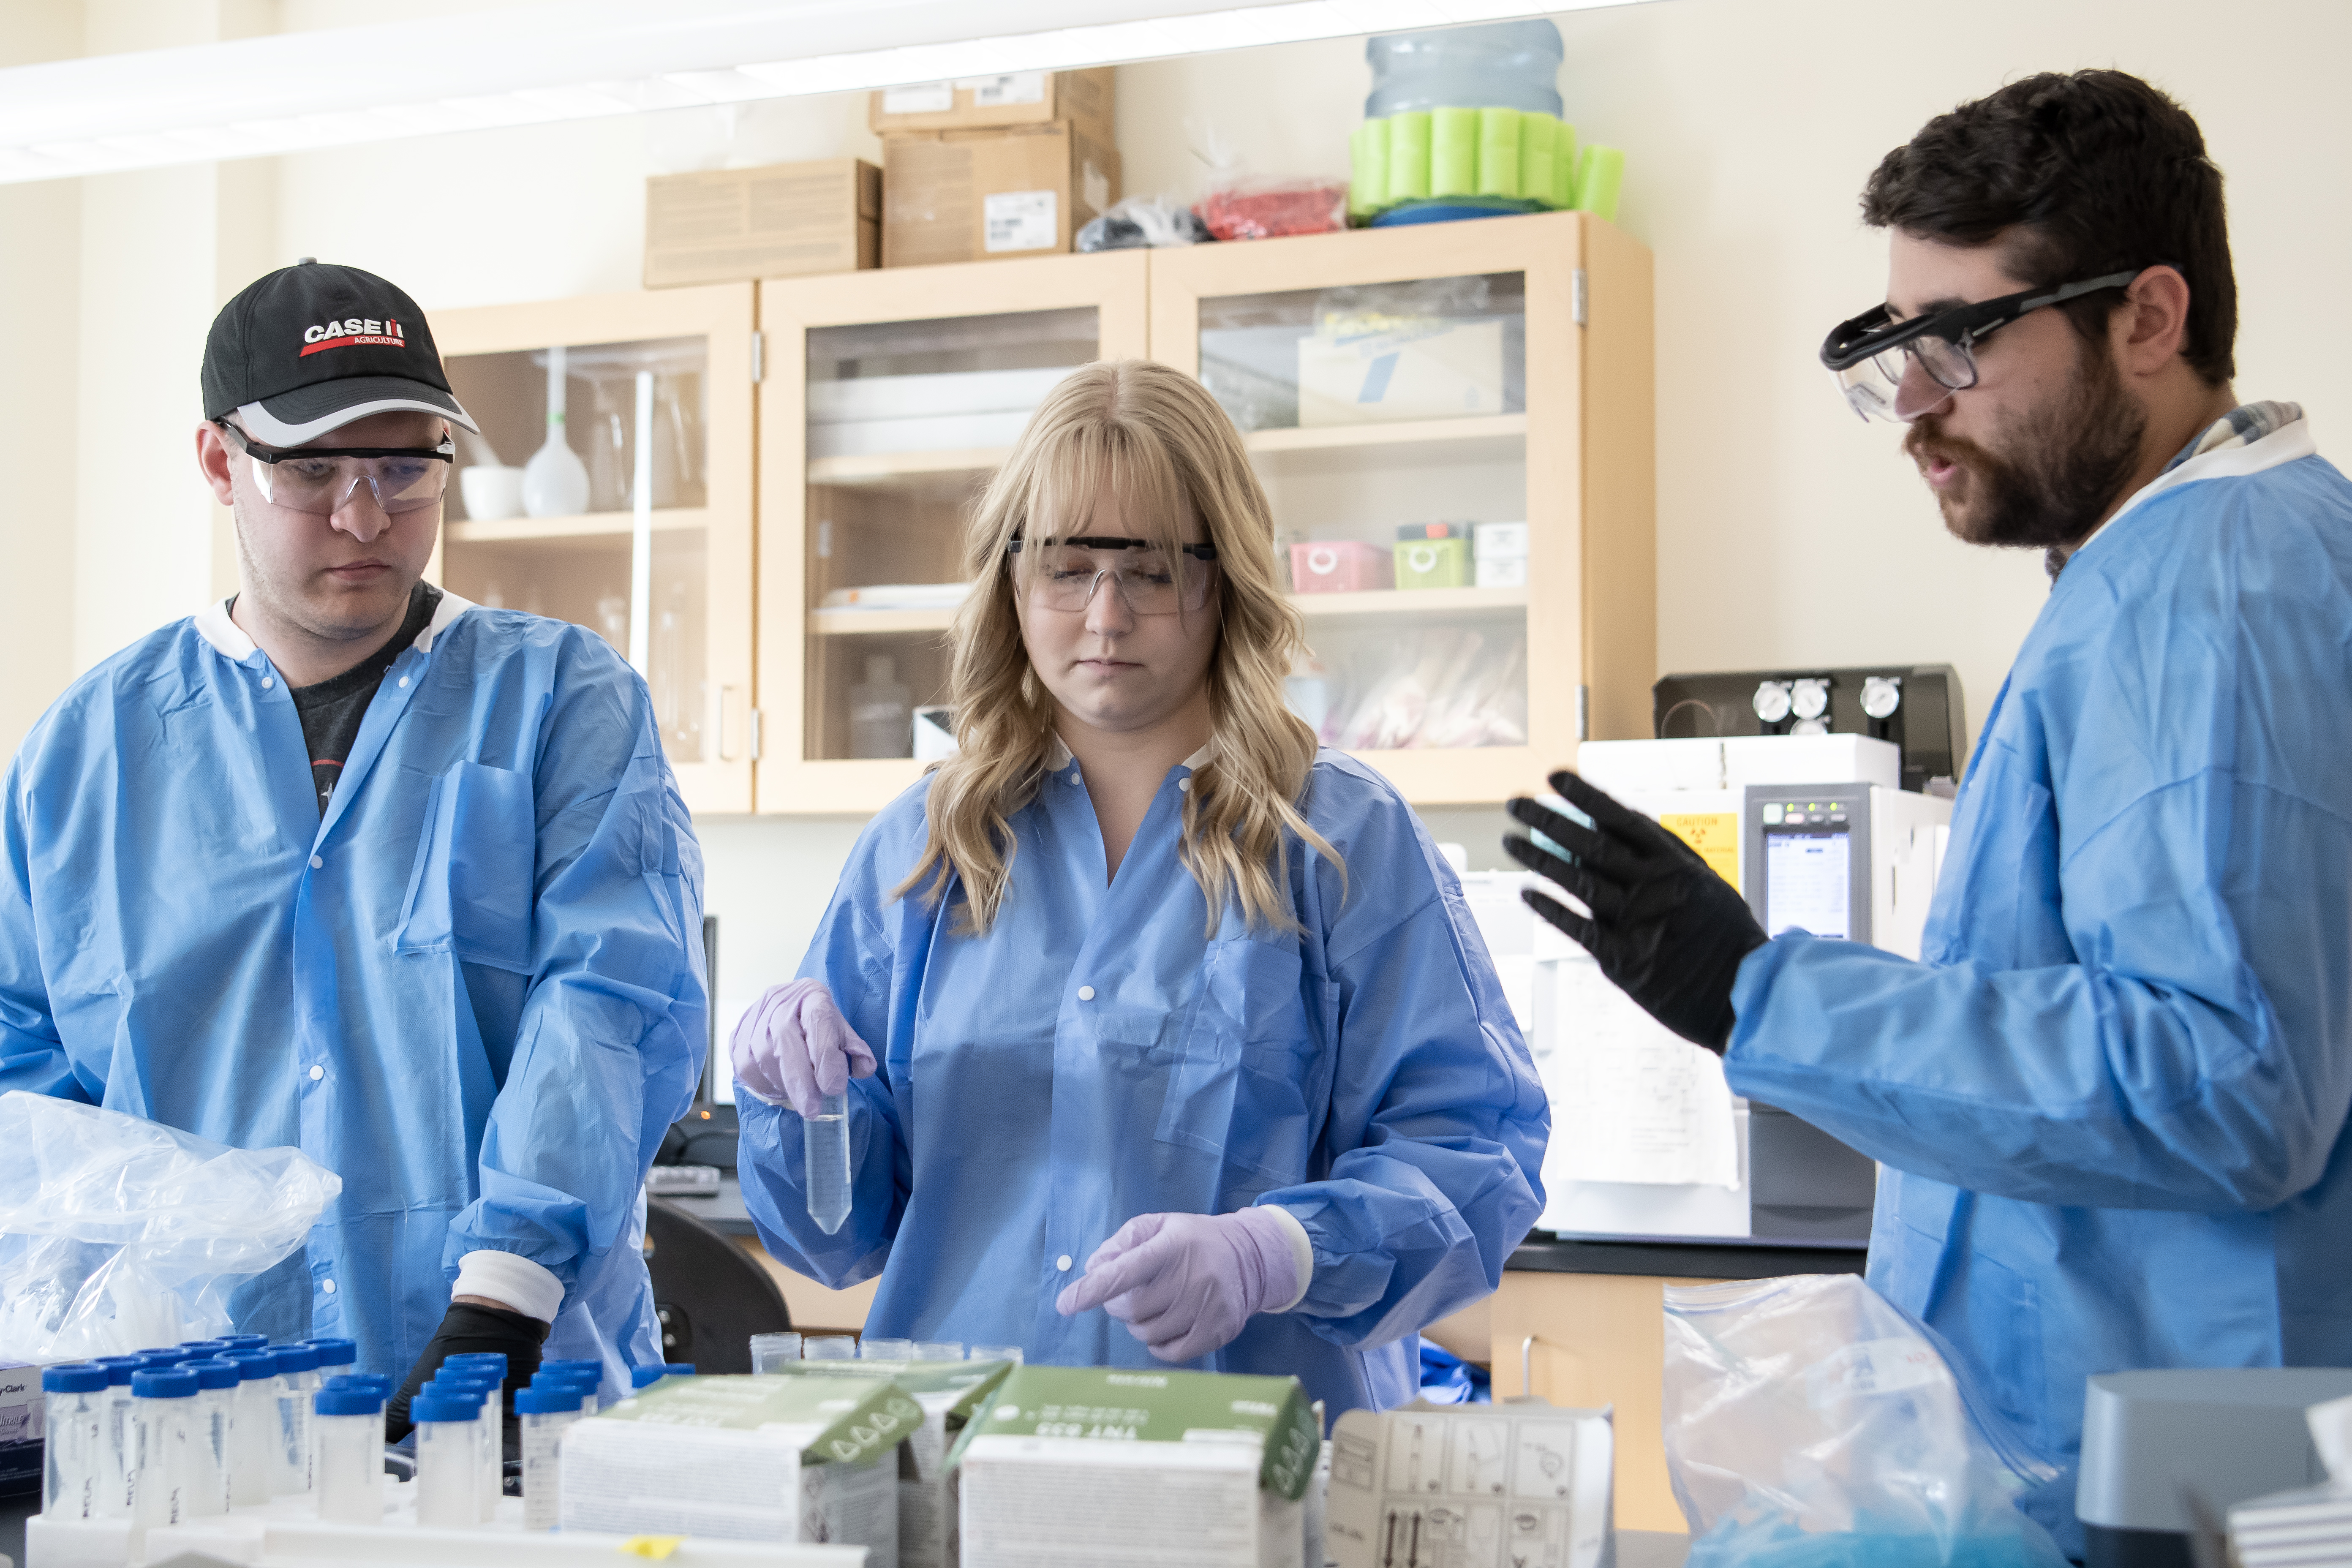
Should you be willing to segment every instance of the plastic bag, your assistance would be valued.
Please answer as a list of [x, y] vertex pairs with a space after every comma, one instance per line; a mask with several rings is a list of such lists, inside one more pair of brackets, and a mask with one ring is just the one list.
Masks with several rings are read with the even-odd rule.
[[1233, 241], [1341, 231], [1346, 230], [1349, 183], [1343, 180], [1267, 180], [1240, 179], [1216, 187], [1193, 210], [1216, 240]]
[[1664, 1432], [1674, 1490], [1695, 1535], [1687, 1568], [1736, 1563], [1786, 1568], [2063, 1568], [2064, 1559], [2043, 1529], [2015, 1508], [2014, 1497], [2058, 1473], [2027, 1455], [1926, 1328], [1853, 1276], [1831, 1274], [1666, 1289]]
[[121, 1112], [22, 1091], [0, 1094], [0, 1360], [44, 1365], [228, 1332], [227, 1296], [243, 1279], [272, 1268], [293, 1252], [341, 1188], [341, 1179], [293, 1148], [239, 1151]]
[[1117, 203], [1083, 226], [1074, 239], [1075, 249], [1081, 253], [1129, 248], [1179, 247], [1209, 241], [1212, 236], [1199, 216], [1167, 196], [1129, 196]]

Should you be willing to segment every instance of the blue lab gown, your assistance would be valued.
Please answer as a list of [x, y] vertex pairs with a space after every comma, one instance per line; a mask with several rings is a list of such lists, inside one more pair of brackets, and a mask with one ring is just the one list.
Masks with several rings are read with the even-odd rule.
[[1961, 791], [1919, 963], [1858, 945], [1792, 936], [1757, 950], [1739, 973], [1727, 1074], [1734, 1089], [1794, 1111], [1885, 1164], [1868, 1265], [1872, 1284], [1944, 1333], [2031, 1449], [2063, 1473], [2025, 1505], [2079, 1555], [2073, 1493], [2087, 1375], [2126, 1367], [2352, 1364], [2352, 486], [2326, 460], [2307, 455], [2247, 474], [2209, 478], [2152, 495], [2093, 539], [2065, 567], [1990, 712]]
[[800, 1120], [788, 1110], [745, 1100], [741, 1174], [747, 1204], [771, 1252], [830, 1286], [883, 1276], [866, 1329], [870, 1335], [1018, 1345], [1035, 1363], [1159, 1367], [1127, 1328], [1099, 1309], [1064, 1319], [1054, 1303], [1093, 1251], [1130, 1217], [1154, 1212], [1222, 1213], [1276, 1203], [1301, 1220], [1315, 1250], [1313, 1279], [1294, 1311], [1261, 1314], [1195, 1369], [1297, 1375], [1330, 1410], [1396, 1405], [1418, 1386], [1417, 1330], [1494, 1290], [1506, 1258], [1538, 1217], [1549, 1106], [1456, 879], [1394, 789], [1355, 762], [1326, 751], [1314, 769], [1305, 816], [1345, 857], [1348, 879], [1290, 842], [1286, 888], [1303, 935], [1249, 929], [1230, 910], [1211, 938], [1202, 892], [1178, 859], [1183, 766], [1171, 769], [1110, 885], [1095, 810], [1075, 762], [1046, 776], [1037, 798], [1014, 814], [1011, 889], [992, 931], [973, 940], [919, 898], [890, 899], [926, 844], [925, 781], [877, 816], [859, 841], [801, 972], [825, 982], [882, 1069], [851, 1085], [854, 1212], [835, 1236], [821, 1233], [806, 1215]]
[[238, 1147], [297, 1145], [344, 1184], [301, 1252], [240, 1290], [231, 1304], [243, 1331], [354, 1336], [362, 1369], [404, 1373], [446, 1312], [457, 1258], [475, 1248], [518, 1253], [552, 1271], [567, 1289], [546, 1353], [660, 1360], [642, 1249], [642, 1177], [666, 1128], [688, 1107], [707, 1041], [698, 848], [660, 749], [644, 683], [601, 639], [572, 625], [446, 600], [432, 629], [392, 665], [366, 715], [323, 820], [296, 710], [272, 664], [217, 612], [171, 625], [79, 679], [29, 733], [10, 768], [0, 823], [0, 1087], [82, 1099]]

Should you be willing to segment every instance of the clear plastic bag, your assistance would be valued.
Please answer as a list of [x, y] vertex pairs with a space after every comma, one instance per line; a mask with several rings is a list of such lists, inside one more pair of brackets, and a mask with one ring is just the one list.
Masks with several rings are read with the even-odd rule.
[[236, 1150], [124, 1113], [22, 1091], [0, 1094], [0, 1360], [43, 1365], [228, 1332], [227, 1297], [237, 1285], [290, 1256], [341, 1188], [341, 1179], [295, 1149]]
[[1740, 1564], [1788, 1568], [2061, 1568], [2066, 1562], [2044, 1530], [2015, 1508], [2016, 1495], [2057, 1475], [2026, 1453], [1927, 1328], [1852, 1276], [1829, 1274], [1666, 1289], [1664, 1433], [1674, 1490], [1694, 1534], [1688, 1568]]

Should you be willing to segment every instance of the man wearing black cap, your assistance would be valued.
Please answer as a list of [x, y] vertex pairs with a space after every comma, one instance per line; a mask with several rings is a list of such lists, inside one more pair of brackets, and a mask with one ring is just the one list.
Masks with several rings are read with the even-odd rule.
[[450, 390], [423, 315], [401, 290], [367, 272], [307, 261], [255, 282], [221, 310], [206, 345], [197, 466], [236, 521], [240, 589], [230, 600], [146, 637], [77, 680], [19, 748], [0, 816], [0, 1086], [86, 1100], [243, 1148], [296, 1144], [344, 1182], [300, 1256], [247, 1283], [231, 1304], [240, 1330], [356, 1338], [362, 1369], [410, 1374], [410, 1390], [454, 1350], [502, 1350], [519, 1381], [546, 1354], [603, 1359], [611, 1369], [662, 1360], [641, 1246], [641, 1181], [661, 1134], [690, 1100], [705, 1035], [698, 847], [660, 748], [645, 685], [600, 637], [565, 623], [477, 606], [424, 583], [453, 458], [449, 425], [475, 426]]

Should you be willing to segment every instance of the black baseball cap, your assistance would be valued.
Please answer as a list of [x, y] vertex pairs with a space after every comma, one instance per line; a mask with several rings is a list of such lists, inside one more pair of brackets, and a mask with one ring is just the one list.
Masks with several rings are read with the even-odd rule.
[[205, 418], [217, 420], [235, 413], [247, 435], [271, 447], [297, 447], [352, 421], [378, 413], [412, 410], [442, 416], [469, 430], [478, 429], [452, 394], [424, 314], [403, 290], [371, 272], [305, 258], [252, 282], [220, 310], [209, 331], [201, 375]]

